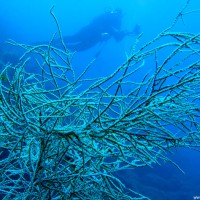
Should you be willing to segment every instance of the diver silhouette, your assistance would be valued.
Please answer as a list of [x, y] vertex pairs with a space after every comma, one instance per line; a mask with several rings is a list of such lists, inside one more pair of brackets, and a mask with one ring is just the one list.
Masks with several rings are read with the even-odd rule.
[[[113, 38], [118, 42], [122, 40], [125, 36], [138, 35], [140, 32], [140, 26], [136, 25], [132, 31], [127, 31], [121, 30], [122, 20], [123, 15], [121, 9], [114, 9], [116, 10], [107, 11], [93, 19], [90, 23], [82, 28], [76, 33], [70, 36], [63, 36], [63, 40], [68, 50], [78, 52], [86, 50], [93, 47], [98, 44], [104, 44], [105, 46], [105, 42]], [[21, 51], [15, 47], [10, 46], [6, 45], [1, 45], [0, 50], [0, 67], [4, 64], [9, 62], [15, 64], [17, 59], [22, 55], [24, 51]], [[52, 45], [57, 48], [63, 48], [63, 45], [60, 39], [55, 39], [52, 41]], [[32, 45], [48, 44], [48, 42], [40, 42], [32, 43]], [[101, 47], [95, 55], [96, 58], [101, 52], [103, 48], [103, 45]]]
[[[136, 25], [132, 31], [123, 31], [121, 30], [122, 18], [123, 17], [121, 9], [117, 9], [113, 11], [108, 11], [97, 17], [89, 24], [82, 28], [76, 33], [73, 35], [69, 36], [65, 36], [64, 35], [63, 40], [67, 48], [72, 51], [77, 51], [77, 52], [86, 50], [100, 43], [106, 42], [107, 41], [112, 38], [114, 38], [117, 42], [121, 41], [124, 37], [132, 35], [136, 35], [140, 33], [140, 26]], [[56, 47], [60, 47], [62, 46], [61, 42], [57, 38], [52, 44]]]

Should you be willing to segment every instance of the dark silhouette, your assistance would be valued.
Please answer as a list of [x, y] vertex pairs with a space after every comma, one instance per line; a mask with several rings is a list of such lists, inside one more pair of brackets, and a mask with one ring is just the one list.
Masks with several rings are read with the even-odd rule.
[[[82, 28], [76, 33], [70, 36], [63, 36], [63, 40], [67, 48], [72, 51], [83, 51], [88, 49], [98, 44], [102, 44], [109, 40], [109, 39], [114, 38], [117, 42], [121, 41], [124, 37], [132, 35], [136, 35], [140, 33], [140, 26], [136, 25], [132, 31], [127, 31], [121, 30], [122, 18], [123, 17], [121, 9], [117, 9], [112, 11], [108, 11], [97, 17], [90, 23]], [[16, 65], [18, 59], [24, 51], [10, 45], [6, 44], [1, 44], [0, 51], [0, 68], [5, 64], [9, 62]], [[52, 44], [53, 46], [58, 48], [62, 48], [63, 46], [60, 39], [55, 39]], [[47, 44], [50, 42], [46, 42], [38, 42], [31, 44], [34, 45]], [[101, 52], [103, 47], [103, 45], [95, 55], [96, 58]]]
[[[67, 48], [73, 51], [83, 51], [92, 47], [98, 44], [106, 41], [112, 38], [114, 38], [117, 42], [121, 41], [124, 37], [132, 35], [136, 35], [140, 33], [140, 29], [139, 25], [136, 25], [133, 30], [134, 31], [122, 31], [121, 29], [122, 17], [122, 11], [119, 9], [116, 10], [107, 12], [97, 17], [89, 24], [79, 30], [78, 32], [71, 36], [65, 36], [64, 35], [63, 40]], [[61, 47], [62, 45], [60, 41], [61, 40], [54, 40], [53, 45], [57, 47]]]

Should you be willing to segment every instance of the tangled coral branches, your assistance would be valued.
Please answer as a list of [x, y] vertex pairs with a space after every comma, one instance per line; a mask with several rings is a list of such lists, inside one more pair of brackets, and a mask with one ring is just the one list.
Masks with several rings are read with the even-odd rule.
[[[195, 35], [191, 33], [169, 32], [169, 30], [161, 33], [153, 40], [146, 44], [136, 52], [132, 53], [125, 62], [108, 77], [93, 79], [86, 78], [88, 66], [77, 79], [71, 63], [71, 54], [67, 51], [61, 50], [49, 45], [30, 46], [22, 45], [12, 42], [12, 45], [21, 46], [27, 50], [17, 66], [7, 65], [1, 73], [7, 79], [0, 79], [0, 125], [1, 171], [0, 187], [2, 198], [9, 199], [106, 199], [149, 199], [136, 192], [125, 190], [125, 185], [112, 173], [123, 169], [150, 166], [155, 163], [159, 164], [161, 160], [170, 161], [181, 170], [177, 164], [164, 155], [174, 147], [199, 147], [200, 143], [199, 128], [199, 97], [197, 92], [200, 88], [200, 54], [199, 50], [200, 34]], [[25, 58], [33, 53], [39, 55], [41, 59], [36, 61], [37, 66], [40, 70], [36, 73], [27, 72], [26, 67], [30, 60]], [[146, 71], [140, 81], [136, 81], [136, 78], [141, 71]], [[147, 70], [149, 62], [155, 68]]]

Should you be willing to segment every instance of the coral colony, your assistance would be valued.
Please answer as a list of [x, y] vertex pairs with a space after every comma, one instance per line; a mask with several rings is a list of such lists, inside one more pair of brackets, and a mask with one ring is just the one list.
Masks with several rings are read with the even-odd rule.
[[[136, 191], [130, 190], [112, 173], [121, 170], [152, 166], [163, 161], [170, 162], [183, 172], [180, 166], [167, 157], [167, 153], [172, 151], [174, 147], [198, 148], [200, 144], [199, 122], [200, 60], [200, 35], [173, 31], [178, 21], [181, 21], [189, 2], [180, 12], [171, 27], [162, 32], [152, 40], [130, 54], [125, 62], [113, 72], [110, 76], [93, 79], [89, 79], [86, 75], [90, 65], [77, 78], [71, 60], [74, 56], [65, 48], [60, 49], [48, 44], [34, 46], [18, 44], [12, 41], [11, 45], [22, 47], [26, 51], [17, 65], [7, 64], [1, 72], [0, 87], [0, 148], [1, 152], [0, 169], [0, 190], [2, 199], [82, 199], [149, 199]], [[33, 62], [30, 58], [35, 54], [37, 59], [34, 66], [41, 70], [36, 73], [28, 72], [26, 66]], [[136, 78], [143, 71], [140, 82]]]

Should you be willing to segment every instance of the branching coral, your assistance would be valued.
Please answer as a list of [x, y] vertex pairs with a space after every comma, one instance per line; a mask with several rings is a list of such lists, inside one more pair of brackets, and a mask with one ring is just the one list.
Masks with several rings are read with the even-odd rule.
[[[6, 65], [0, 76], [8, 76], [5, 80], [1, 78], [0, 93], [0, 147], [1, 151], [0, 170], [1, 175], [0, 182], [0, 189], [3, 199], [149, 199], [134, 191], [125, 191], [125, 187], [121, 181], [114, 176], [113, 172], [129, 168], [135, 168], [149, 166], [153, 164], [159, 164], [162, 160], [171, 162], [181, 170], [177, 164], [164, 155], [174, 147], [200, 147], [199, 120], [200, 60], [200, 34], [173, 32], [168, 29], [161, 33], [154, 39], [129, 56], [125, 62], [108, 77], [93, 79], [85, 78], [89, 67], [77, 78], [71, 64], [71, 55], [68, 51], [61, 50], [49, 45], [32, 46], [19, 44], [12, 42], [12, 45], [20, 46], [27, 49], [17, 66]], [[42, 58], [36, 61], [39, 73], [28, 73], [26, 67], [29, 62], [27, 55], [36, 54]], [[143, 76], [139, 82], [136, 77], [143, 71]]]

